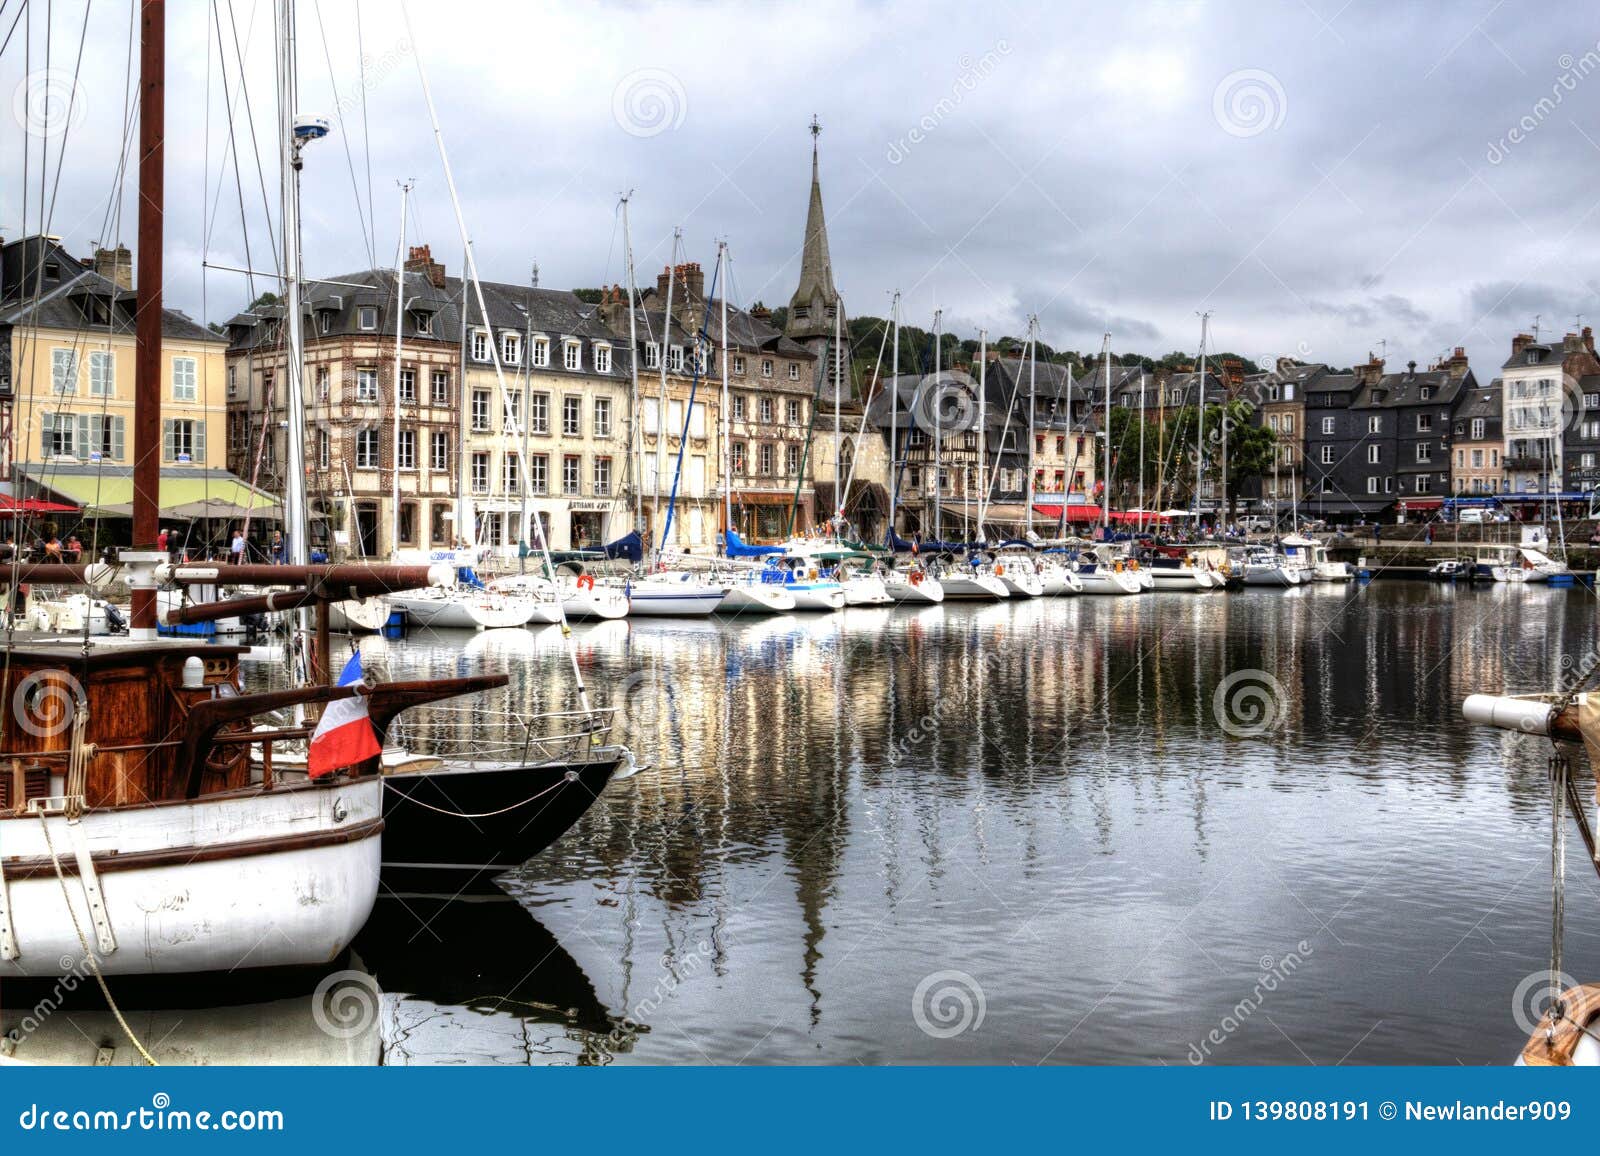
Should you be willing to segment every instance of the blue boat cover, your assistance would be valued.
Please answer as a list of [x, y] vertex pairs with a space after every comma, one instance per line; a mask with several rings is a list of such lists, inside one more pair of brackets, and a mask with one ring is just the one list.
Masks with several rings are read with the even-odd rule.
[[779, 555], [785, 551], [780, 546], [763, 546], [744, 543], [737, 533], [730, 528], [725, 534], [727, 556], [731, 558], [752, 558]]
[[603, 547], [606, 559], [624, 559], [637, 564], [643, 559], [643, 543], [639, 531], [633, 531], [623, 537]]

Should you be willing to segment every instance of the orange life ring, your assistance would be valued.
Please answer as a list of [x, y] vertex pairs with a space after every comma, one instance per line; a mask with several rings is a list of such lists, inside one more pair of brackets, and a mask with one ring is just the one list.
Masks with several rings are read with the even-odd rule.
[[594, 577], [586, 573], [579, 576], [576, 584], [579, 589], [588, 590], [592, 590], [595, 585]]
[[919, 585], [923, 579], [923, 574], [919, 571], [913, 571], [909, 576], [909, 581], [914, 586]]

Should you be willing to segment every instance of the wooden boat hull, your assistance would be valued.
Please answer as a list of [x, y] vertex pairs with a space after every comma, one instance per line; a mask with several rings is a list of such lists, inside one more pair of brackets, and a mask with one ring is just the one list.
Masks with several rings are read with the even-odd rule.
[[384, 776], [385, 791], [382, 869], [385, 888], [398, 894], [458, 895], [499, 893], [493, 881], [501, 873], [521, 866], [567, 832], [591, 806], [629, 756], [621, 747], [596, 748], [593, 759], [579, 762], [560, 761], [536, 765], [476, 763], [441, 763], [417, 772], [399, 771]]
[[[0, 977], [49, 978], [79, 968], [84, 954], [67, 902], [105, 975], [174, 974], [327, 963], [348, 947], [366, 920], [378, 892], [383, 802], [382, 785], [376, 776], [263, 791], [249, 790], [204, 796], [196, 800], [87, 811], [76, 825], [60, 815], [0, 818], [6, 912], [15, 937], [16, 959], [0, 960]], [[104, 918], [116, 942], [110, 951], [99, 943], [76, 853], [80, 844], [87, 849], [103, 899]], [[66, 897], [45, 838], [46, 826], [65, 877]]]

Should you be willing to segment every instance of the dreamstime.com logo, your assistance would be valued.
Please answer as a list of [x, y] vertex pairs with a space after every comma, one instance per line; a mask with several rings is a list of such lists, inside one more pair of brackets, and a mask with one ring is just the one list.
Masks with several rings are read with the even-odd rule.
[[681, 80], [673, 72], [657, 68], [642, 68], [629, 73], [619, 80], [613, 92], [612, 105], [613, 116], [619, 126], [632, 136], [646, 138], [679, 128], [685, 119], [688, 102], [686, 90]]
[[1257, 737], [1275, 729], [1283, 723], [1286, 715], [1286, 692], [1281, 683], [1269, 673], [1258, 669], [1246, 669], [1229, 673], [1215, 688], [1212, 704], [1214, 717], [1223, 731], [1236, 738]]
[[979, 982], [968, 973], [957, 970], [946, 970], [929, 974], [918, 983], [912, 997], [912, 1014], [917, 1027], [925, 1034], [936, 1039], [946, 1039], [980, 1029], [986, 1015], [986, 996]]
[[943, 371], [926, 376], [917, 387], [910, 405], [910, 414], [918, 429], [931, 433], [936, 430], [943, 436], [965, 433], [976, 428], [978, 413], [976, 384], [965, 372]]
[[1531, 973], [1519, 982], [1513, 993], [1511, 1004], [1513, 1019], [1523, 1033], [1532, 1036], [1546, 1023], [1551, 1006], [1562, 993], [1578, 986], [1577, 980], [1565, 973], [1544, 969]]
[[381, 993], [376, 980], [365, 971], [343, 970], [326, 975], [317, 985], [312, 995], [312, 1018], [320, 1030], [334, 1039], [347, 1040], [360, 1036], [371, 1030], [377, 1022], [381, 1006]]
[[1221, 128], [1230, 135], [1242, 138], [1253, 137], [1283, 125], [1287, 110], [1287, 98], [1282, 85], [1272, 73], [1259, 69], [1242, 69], [1233, 72], [1222, 78], [1213, 92], [1213, 116]]
[[12, 108], [15, 121], [28, 135], [40, 137], [58, 136], [81, 123], [87, 114], [87, 102], [82, 88], [72, 73], [57, 69], [44, 69], [27, 74], [19, 83], [13, 93]]
[[67, 671], [53, 668], [33, 672], [19, 681], [13, 692], [11, 703], [12, 714], [19, 727], [29, 735], [40, 738], [49, 738], [65, 733], [72, 725], [80, 705], [86, 701], [83, 688], [77, 679]]

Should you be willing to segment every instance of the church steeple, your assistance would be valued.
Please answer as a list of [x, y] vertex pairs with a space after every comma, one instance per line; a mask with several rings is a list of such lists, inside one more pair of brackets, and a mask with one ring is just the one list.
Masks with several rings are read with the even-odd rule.
[[819, 173], [819, 140], [821, 126], [815, 115], [809, 127], [813, 140], [812, 178], [799, 282], [790, 302], [785, 334], [791, 338], [811, 346], [813, 340], [832, 338], [839, 300], [833, 279]]

